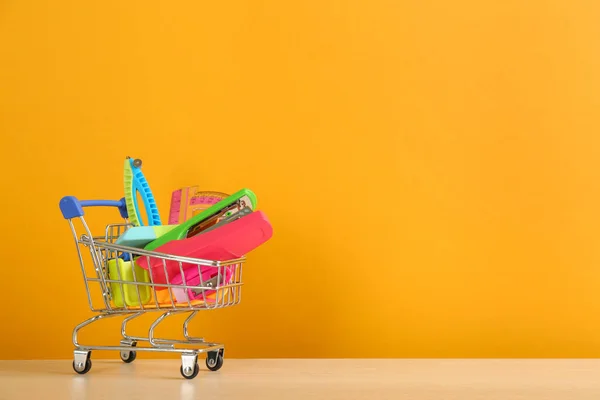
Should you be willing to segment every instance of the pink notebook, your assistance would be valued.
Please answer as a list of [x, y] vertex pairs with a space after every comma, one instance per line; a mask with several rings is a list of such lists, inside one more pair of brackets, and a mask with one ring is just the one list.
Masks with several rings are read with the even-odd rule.
[[[265, 214], [260, 211], [255, 211], [246, 216], [215, 229], [186, 239], [169, 241], [153, 251], [179, 256], [197, 258], [216, 261], [223, 261], [240, 258], [270, 239], [273, 233], [272, 227]], [[166, 261], [166, 277], [162, 259], [150, 257], [140, 257], [135, 262], [144, 269], [149, 269], [152, 281], [159, 284], [172, 282], [173, 278], [181, 274], [178, 261]], [[183, 269], [198, 268], [196, 264], [182, 263]], [[217, 271], [216, 267], [202, 266], [202, 270], [209, 269]]]

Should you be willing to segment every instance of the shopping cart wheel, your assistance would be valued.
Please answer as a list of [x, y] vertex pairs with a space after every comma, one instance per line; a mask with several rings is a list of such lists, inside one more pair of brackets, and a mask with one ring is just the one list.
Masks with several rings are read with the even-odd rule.
[[207, 353], [206, 364], [207, 368], [212, 371], [216, 371], [220, 369], [222, 366], [224, 361], [223, 358], [223, 354], [219, 351], [213, 351]]
[[75, 350], [74, 353], [73, 370], [79, 374], [86, 374], [90, 370], [92, 366], [91, 357], [91, 351], [83, 350]]
[[[120, 353], [120, 357], [124, 363], [130, 363], [134, 361], [135, 360], [137, 355], [136, 351], [130, 350], [121, 350]], [[122, 347], [134, 347], [138, 346], [136, 341], [128, 340], [123, 340], [120, 342]]]
[[92, 365], [91, 359], [87, 359], [85, 363], [85, 365], [81, 365], [81, 363], [77, 363], [73, 360], [73, 370], [79, 374], [86, 374], [91, 369]]
[[199, 367], [197, 363], [195, 363], [193, 369], [190, 367], [186, 367], [184, 370], [183, 364], [180, 368], [180, 372], [183, 377], [187, 379], [192, 379], [196, 377], [198, 375], [199, 371]]
[[85, 362], [83, 362], [76, 360], [73, 361], [73, 368], [76, 373], [81, 374], [86, 374], [91, 369], [92, 365], [91, 359], [88, 357]]
[[190, 352], [188, 353], [182, 353], [181, 358], [182, 364], [180, 368], [180, 372], [183, 377], [187, 379], [192, 379], [197, 376], [199, 371], [199, 367], [197, 361], [198, 356], [196, 352]]
[[129, 363], [133, 362], [136, 358], [137, 354], [136, 351], [121, 351], [120, 353], [120, 357], [124, 363]]

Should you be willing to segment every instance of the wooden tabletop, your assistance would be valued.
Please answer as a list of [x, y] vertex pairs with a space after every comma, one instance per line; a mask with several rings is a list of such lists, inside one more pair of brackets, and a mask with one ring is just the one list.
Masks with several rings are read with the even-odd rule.
[[375, 399], [512, 400], [551, 400], [558, 399], [573, 400], [600, 399], [600, 360], [419, 360], [377, 359], [314, 360], [306, 359], [235, 360], [226, 358], [223, 368], [217, 372], [207, 371], [202, 362], [200, 374], [193, 380], [184, 380], [179, 373], [180, 360], [137, 360], [127, 365], [118, 360], [93, 360], [92, 370], [87, 375], [79, 376], [72, 371], [71, 360], [51, 361], [0, 361], [0, 399], [30, 398], [35, 399], [165, 399], [278, 399], [325, 399], [330, 400]]

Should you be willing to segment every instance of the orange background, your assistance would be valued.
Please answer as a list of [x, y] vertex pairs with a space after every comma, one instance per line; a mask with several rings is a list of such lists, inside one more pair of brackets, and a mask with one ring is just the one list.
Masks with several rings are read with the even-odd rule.
[[[90, 316], [71, 236], [57, 206], [63, 194], [89, 199], [122, 197], [122, 160], [128, 155], [141, 158], [165, 222], [172, 189], [187, 185], [231, 193], [245, 186], [253, 190], [275, 229], [273, 240], [250, 255], [242, 304], [237, 307], [202, 314], [191, 331], [226, 344], [229, 357], [600, 357], [600, 61], [600, 3], [592, 1], [420, 1], [261, 1], [206, 2], [108, 1], [6, 1], [0, 2], [0, 152], [3, 220], [1, 289], [3, 326], [0, 358], [71, 358], [71, 327]], [[118, 324], [109, 323], [82, 336], [83, 342], [117, 343]], [[115, 210], [96, 213], [96, 223], [116, 222]], [[177, 333], [180, 325], [171, 324], [167, 333]]]

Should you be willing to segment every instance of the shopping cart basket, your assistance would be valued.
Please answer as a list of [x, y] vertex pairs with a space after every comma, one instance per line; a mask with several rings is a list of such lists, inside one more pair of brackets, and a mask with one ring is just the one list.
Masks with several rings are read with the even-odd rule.
[[[73, 333], [74, 354], [73, 369], [80, 374], [86, 374], [91, 368], [91, 350], [119, 351], [121, 359], [128, 364], [136, 359], [136, 351], [180, 353], [182, 362], [180, 373], [187, 379], [193, 379], [199, 372], [198, 354], [206, 353], [206, 366], [213, 371], [220, 369], [223, 363], [224, 344], [210, 343], [199, 337], [191, 337], [188, 333], [188, 326], [199, 310], [223, 308], [235, 305], [241, 301], [242, 269], [245, 258], [225, 261], [216, 261], [170, 255], [116, 244], [116, 239], [130, 227], [125, 201], [106, 201], [102, 200], [80, 201], [70, 195], [60, 200], [60, 208], [71, 229], [76, 245], [90, 310], [98, 314], [75, 326]], [[121, 327], [122, 340], [119, 345], [84, 345], [79, 343], [78, 334], [81, 329], [93, 323], [110, 317], [124, 317]], [[83, 206], [110, 206], [118, 208], [124, 223], [107, 225], [103, 236], [94, 236], [84, 218]], [[189, 314], [183, 323], [183, 339], [157, 338], [154, 331], [168, 316]], [[127, 333], [127, 325], [133, 320], [151, 311], [160, 314], [150, 325], [146, 336], [132, 336]], [[155, 284], [152, 280], [152, 272], [138, 267], [135, 262], [143, 257], [149, 262], [162, 264], [166, 280]], [[197, 268], [196, 281], [185, 279], [191, 269]], [[179, 280], [167, 271], [168, 265], [173, 272], [173, 265], [180, 271]], [[119, 267], [124, 265], [130, 266], [128, 270]]]

